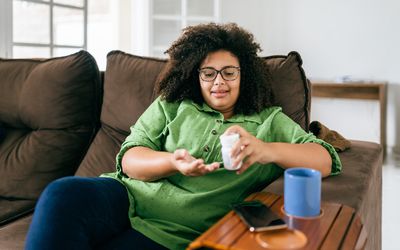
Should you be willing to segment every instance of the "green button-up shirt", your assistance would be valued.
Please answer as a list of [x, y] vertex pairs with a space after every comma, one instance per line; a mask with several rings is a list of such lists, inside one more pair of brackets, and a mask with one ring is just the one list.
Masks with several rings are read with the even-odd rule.
[[158, 98], [151, 105], [131, 128], [131, 134], [126, 138], [117, 157], [116, 172], [103, 175], [119, 180], [127, 189], [130, 202], [129, 217], [132, 227], [158, 243], [172, 249], [184, 249], [193, 240], [212, 225], [230, 210], [230, 203], [242, 200], [250, 194], [263, 188], [276, 179], [283, 173], [283, 169], [275, 164], [255, 164], [238, 176], [235, 171], [229, 171], [221, 167], [215, 171], [200, 177], [193, 177], [185, 176], [179, 173], [153, 182], [145, 182], [127, 177], [122, 171], [121, 162], [124, 153], [130, 148], [136, 146], [144, 146], [159, 151], [173, 152], [177, 149], [187, 149], [194, 157], [204, 159], [205, 163], [222, 162], [220, 137], [229, 126], [237, 124], [258, 138], [266, 142], [309, 143], [314, 142], [323, 145], [329, 152], [333, 160], [331, 174], [338, 174], [341, 170], [341, 164], [338, 156], [333, 147], [310, 133], [306, 133], [302, 128], [283, 113], [279, 107], [268, 108], [257, 114], [251, 115], [235, 115], [229, 119], [225, 120], [222, 114], [212, 109], [205, 104], [200, 105], [188, 100], [178, 103], [169, 103]]

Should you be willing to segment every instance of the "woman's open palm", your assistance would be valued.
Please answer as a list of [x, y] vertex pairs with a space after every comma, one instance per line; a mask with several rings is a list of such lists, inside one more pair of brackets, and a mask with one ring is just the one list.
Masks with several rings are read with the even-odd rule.
[[190, 176], [201, 176], [206, 174], [215, 170], [219, 167], [220, 163], [216, 162], [209, 164], [205, 164], [203, 159], [197, 159], [190, 155], [188, 151], [184, 149], [178, 149], [174, 151], [173, 159], [173, 163], [177, 170], [183, 174], [183, 175]]

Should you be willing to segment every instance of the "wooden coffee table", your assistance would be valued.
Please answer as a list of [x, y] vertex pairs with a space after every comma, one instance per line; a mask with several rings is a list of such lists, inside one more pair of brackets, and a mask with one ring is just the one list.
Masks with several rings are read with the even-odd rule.
[[[316, 218], [310, 219], [305, 219], [287, 216], [283, 211], [283, 197], [275, 194], [263, 192], [258, 192], [249, 196], [246, 200], [259, 200], [263, 202], [284, 219], [289, 226], [289, 228], [299, 232], [306, 237], [306, 242], [301, 249], [364, 249], [367, 239], [367, 234], [358, 215], [356, 214], [354, 209], [344, 205], [333, 203], [322, 203], [321, 207], [322, 211], [322, 215]], [[245, 225], [235, 213], [231, 211], [208, 230], [189, 245], [188, 249], [222, 249], [245, 250], [270, 249], [268, 246], [259, 244], [260, 234], [264, 232], [256, 233], [250, 232]], [[283, 249], [294, 249], [289, 246]]]

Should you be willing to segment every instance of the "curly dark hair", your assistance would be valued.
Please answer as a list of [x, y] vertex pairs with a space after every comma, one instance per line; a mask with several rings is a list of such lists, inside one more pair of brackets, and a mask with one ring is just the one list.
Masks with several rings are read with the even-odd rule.
[[221, 50], [225, 50], [230, 52], [238, 58], [241, 70], [240, 94], [235, 105], [234, 113], [248, 115], [253, 114], [273, 105], [274, 101], [272, 89], [270, 83], [270, 77], [264, 60], [256, 54], [261, 51], [260, 45], [254, 41], [254, 36], [244, 29], [233, 23], [225, 24], [208, 23], [194, 26], [190, 26], [184, 29], [182, 34], [171, 46], [165, 53], [169, 54], [170, 58], [156, 85], [156, 89], [163, 99], [169, 102], [181, 101], [185, 99], [189, 99], [201, 105], [204, 101], [201, 92], [198, 74], [198, 69], [203, 61], [209, 53]]

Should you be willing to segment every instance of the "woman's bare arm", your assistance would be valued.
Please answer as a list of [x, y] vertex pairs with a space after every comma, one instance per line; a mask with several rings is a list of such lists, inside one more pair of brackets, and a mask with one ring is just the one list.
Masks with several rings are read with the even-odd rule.
[[328, 176], [331, 172], [332, 160], [328, 152], [324, 147], [319, 144], [315, 143], [296, 144], [280, 143], [265, 143], [265, 150], [269, 150], [272, 152], [269, 161], [273, 162], [284, 168], [298, 167], [302, 167], [311, 168], [320, 171], [322, 176], [324, 177]]
[[164, 177], [169, 176], [177, 172], [177, 169], [173, 167], [172, 159], [173, 155], [172, 153], [155, 151], [149, 148], [143, 147], [134, 147], [127, 150], [122, 159], [122, 169], [125, 174], [130, 177], [136, 179], [149, 181], [158, 179]]
[[190, 155], [187, 150], [179, 149], [173, 153], [156, 151], [146, 147], [137, 146], [129, 149], [124, 155], [122, 159], [122, 170], [128, 177], [145, 181], [152, 181], [175, 174], [179, 172], [188, 176], [199, 176], [215, 170], [219, 167], [219, 163], [205, 164], [202, 159], [197, 159]]
[[293, 144], [289, 143], [267, 143], [255, 137], [239, 126], [231, 126], [225, 133], [240, 133], [240, 138], [232, 148], [232, 155], [234, 158], [233, 166], [243, 161], [243, 165], [237, 172], [241, 173], [256, 162], [263, 164], [275, 163], [284, 168], [299, 167], [311, 168], [320, 171], [322, 176], [325, 177], [331, 173], [332, 160], [328, 151], [322, 146], [316, 143]]

